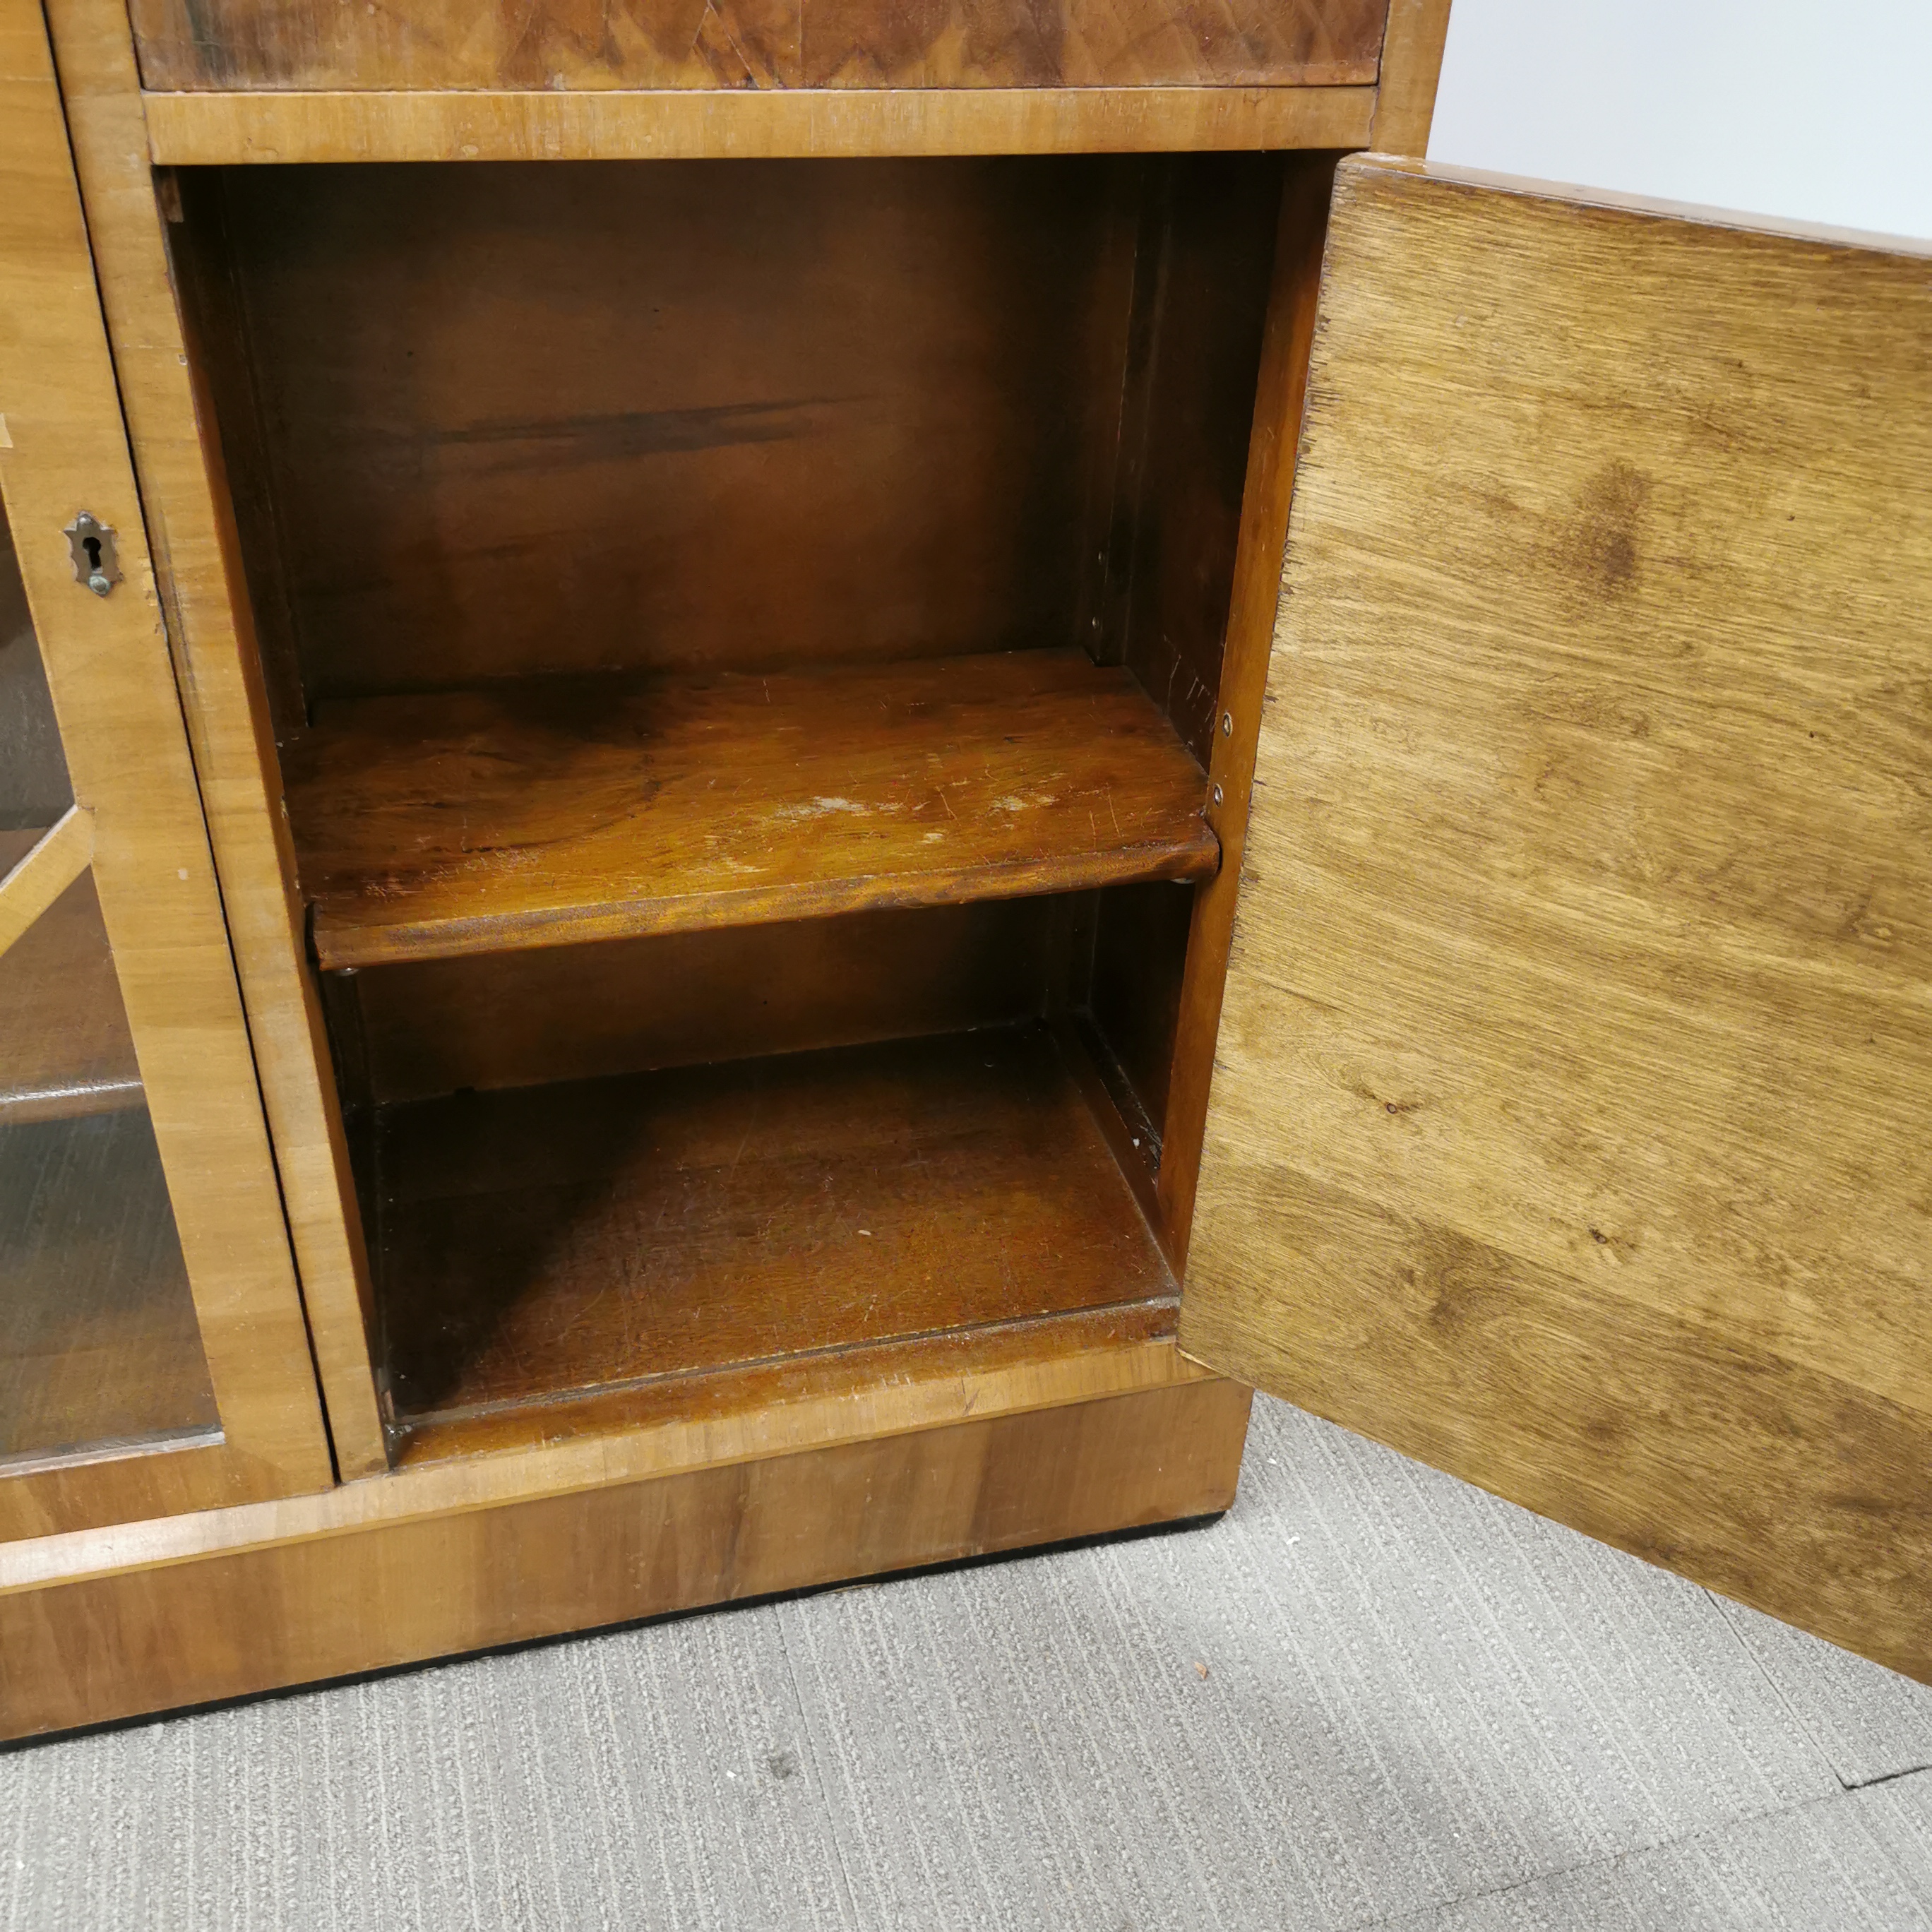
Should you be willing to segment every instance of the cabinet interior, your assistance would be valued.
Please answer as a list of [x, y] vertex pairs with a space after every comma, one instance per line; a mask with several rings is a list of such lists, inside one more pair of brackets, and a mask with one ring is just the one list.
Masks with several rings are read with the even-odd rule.
[[1196, 156], [286, 166], [182, 170], [172, 238], [191, 352], [232, 508], [370, 1252], [398, 1450], [474, 1443], [518, 1416], [544, 1430], [653, 1388], [695, 1403], [702, 1378], [1046, 1321], [1163, 1322], [1176, 1291], [1155, 1176], [1198, 1155], [1164, 1134], [1194, 888], [1220, 861], [1204, 810], [1278, 211], [1286, 174], [1321, 157]]

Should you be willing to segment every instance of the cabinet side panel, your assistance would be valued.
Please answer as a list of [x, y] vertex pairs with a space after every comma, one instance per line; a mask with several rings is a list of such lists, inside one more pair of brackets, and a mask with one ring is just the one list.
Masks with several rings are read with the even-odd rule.
[[1370, 145], [1377, 153], [1418, 158], [1426, 155], [1448, 28], [1451, 0], [1391, 0], [1383, 50]]
[[1209, 742], [1209, 822], [1222, 843], [1222, 862], [1216, 876], [1195, 890], [1166, 1091], [1158, 1186], [1160, 1227], [1178, 1272], [1185, 1262], [1241, 866], [1264, 686], [1267, 680], [1318, 284], [1334, 157], [1294, 157], [1284, 180], [1241, 498], [1231, 593]]

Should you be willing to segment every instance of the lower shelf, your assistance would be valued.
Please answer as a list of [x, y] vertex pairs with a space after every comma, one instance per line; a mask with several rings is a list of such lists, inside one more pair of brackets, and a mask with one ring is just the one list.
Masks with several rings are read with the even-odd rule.
[[1172, 1298], [1175, 1283], [1050, 1026], [1038, 1023], [1000, 1030], [412, 1102], [378, 1116], [376, 1154], [377, 1267], [394, 1402], [400, 1424], [477, 1414], [649, 1381], [1046, 1316]]

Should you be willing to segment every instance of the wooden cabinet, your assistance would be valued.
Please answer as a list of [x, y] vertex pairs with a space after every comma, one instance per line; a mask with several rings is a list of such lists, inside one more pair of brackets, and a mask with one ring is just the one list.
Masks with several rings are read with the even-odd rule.
[[[1932, 1673], [1922, 1378], [1928, 1256], [1923, 595], [1932, 530], [1923, 262], [1453, 180], [1340, 149], [1421, 146], [1444, 10], [1405, 0], [1194, 18], [842, 10], [678, 26], [646, 9], [538, 10], [515, 38], [458, 9], [200, 9], [52, 0], [50, 22], [7, 0], [22, 156], [64, 182], [65, 216], [16, 212], [0, 265], [59, 259], [70, 308], [0, 368], [16, 526], [100, 497], [145, 574], [97, 599], [42, 559], [35, 614], [140, 626], [190, 813], [222, 893], [210, 930], [248, 1066], [202, 1078], [267, 1132], [287, 1226], [277, 1278], [314, 1351], [284, 1397], [327, 1431], [334, 1461], [230, 1497], [158, 1492], [0, 1548], [0, 1716], [40, 1730], [953, 1557], [1213, 1514], [1232, 1498], [1252, 1384], [1292, 1399], [1922, 1676]], [[52, 380], [68, 334], [119, 385]], [[88, 218], [82, 242], [51, 58]]]

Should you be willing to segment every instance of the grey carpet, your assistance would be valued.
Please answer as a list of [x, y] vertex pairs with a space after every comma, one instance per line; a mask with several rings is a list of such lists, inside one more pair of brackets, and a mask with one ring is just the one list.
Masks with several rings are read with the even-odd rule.
[[734, 1611], [21, 1750], [0, 1758], [0, 1928], [1401, 1928], [1401, 1932], [1932, 1930], [1931, 1694], [1275, 1403], [1259, 1401], [1238, 1504], [1214, 1527]]

